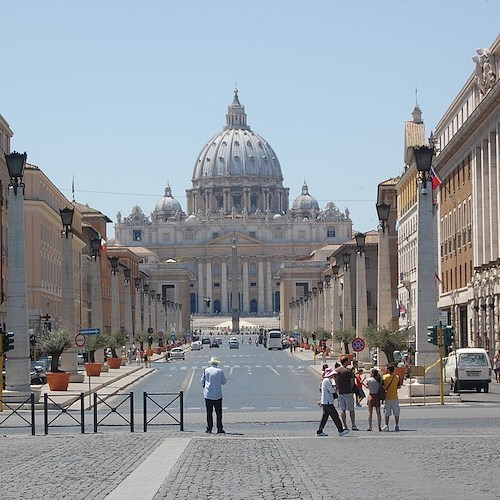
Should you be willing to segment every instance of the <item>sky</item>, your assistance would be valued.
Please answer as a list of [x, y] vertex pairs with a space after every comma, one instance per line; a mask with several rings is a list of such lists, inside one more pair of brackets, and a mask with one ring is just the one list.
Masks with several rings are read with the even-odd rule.
[[75, 200], [99, 210], [114, 221], [108, 225], [108, 237], [112, 237], [118, 212], [127, 217], [137, 204], [149, 216], [168, 185], [184, 209], [195, 163], [204, 145], [225, 126], [225, 117], [236, 85], [251, 128], [269, 142], [281, 163], [285, 186], [290, 188], [290, 204], [300, 194], [304, 179], [322, 209], [331, 200], [342, 212], [348, 207], [355, 232], [376, 229], [378, 222], [375, 206], [378, 184], [403, 172], [404, 127], [418, 101], [428, 137], [474, 70], [473, 56], [477, 48], [490, 47], [500, 31], [500, 3], [496, 0], [316, 0], [192, 1], [67, 0], [0, 0], [2, 44], [0, 74], [0, 112], [14, 133], [10, 149], [28, 153], [28, 162], [39, 167], [70, 201], [74, 179]]

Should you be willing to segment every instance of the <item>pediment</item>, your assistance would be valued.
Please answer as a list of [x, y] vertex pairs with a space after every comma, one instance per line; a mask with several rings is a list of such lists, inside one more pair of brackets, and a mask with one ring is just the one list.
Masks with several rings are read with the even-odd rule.
[[264, 245], [261, 241], [244, 234], [237, 232], [232, 233], [227, 233], [222, 235], [206, 244], [212, 246], [227, 246], [233, 244], [233, 236], [236, 236], [237, 245]]

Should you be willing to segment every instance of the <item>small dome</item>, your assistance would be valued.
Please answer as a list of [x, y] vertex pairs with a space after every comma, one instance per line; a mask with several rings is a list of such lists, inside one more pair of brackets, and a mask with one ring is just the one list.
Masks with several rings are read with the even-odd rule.
[[189, 222], [194, 222], [198, 220], [197, 216], [193, 214], [192, 214], [188, 216], [186, 220]]
[[292, 206], [292, 210], [301, 211], [314, 209], [319, 210], [319, 205], [316, 199], [310, 195], [308, 191], [308, 187], [305, 181], [303, 186], [301, 195], [296, 198]]
[[280, 219], [282, 217], [281, 214], [275, 214], [273, 217], [273, 219]]
[[156, 205], [155, 209], [157, 213], [168, 216], [173, 215], [177, 212], [183, 212], [180, 203], [172, 196], [171, 189], [169, 185], [165, 189], [165, 193], [164, 197], [160, 199]]

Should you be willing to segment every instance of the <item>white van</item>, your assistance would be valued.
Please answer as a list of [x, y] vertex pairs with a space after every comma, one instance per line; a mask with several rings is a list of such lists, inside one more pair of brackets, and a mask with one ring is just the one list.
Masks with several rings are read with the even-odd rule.
[[453, 392], [458, 392], [462, 389], [475, 389], [479, 393], [482, 388], [486, 394], [489, 390], [489, 384], [491, 380], [492, 369], [489, 357], [486, 351], [481, 348], [461, 348], [454, 351], [450, 352], [446, 360], [444, 372], [445, 382], [450, 383]]

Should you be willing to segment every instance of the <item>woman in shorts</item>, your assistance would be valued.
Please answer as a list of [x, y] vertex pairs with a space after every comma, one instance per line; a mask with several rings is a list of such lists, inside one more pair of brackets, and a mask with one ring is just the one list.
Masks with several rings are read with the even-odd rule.
[[373, 409], [375, 409], [377, 415], [378, 423], [378, 430], [382, 432], [381, 419], [381, 410], [380, 408], [381, 404], [378, 392], [380, 386], [382, 382], [381, 377], [377, 369], [372, 368], [370, 372], [370, 377], [363, 381], [363, 385], [368, 389], [369, 393], [367, 402], [368, 412], [368, 427], [367, 431], [372, 431], [372, 423]]

